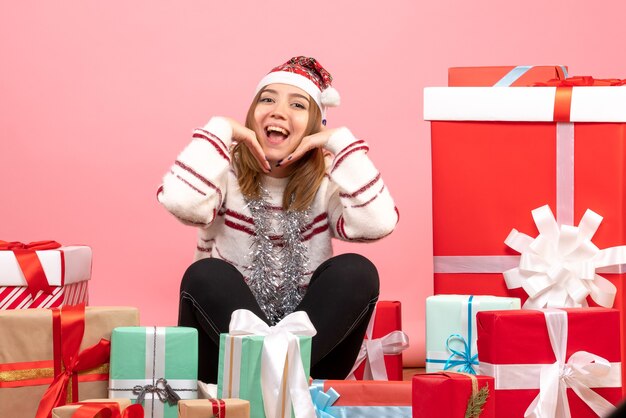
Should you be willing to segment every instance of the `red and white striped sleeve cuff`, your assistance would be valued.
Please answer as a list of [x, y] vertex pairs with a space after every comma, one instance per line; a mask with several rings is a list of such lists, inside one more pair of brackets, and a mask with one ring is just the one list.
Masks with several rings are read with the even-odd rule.
[[343, 150], [354, 142], [356, 141], [356, 139], [349, 129], [345, 127], [342, 127], [332, 134], [329, 139], [325, 147], [329, 151], [333, 153], [336, 156]]
[[210, 119], [209, 122], [201, 129], [217, 137], [222, 144], [221, 145], [225, 146], [227, 153], [232, 141], [232, 127], [227, 119], [223, 117], [215, 116]]

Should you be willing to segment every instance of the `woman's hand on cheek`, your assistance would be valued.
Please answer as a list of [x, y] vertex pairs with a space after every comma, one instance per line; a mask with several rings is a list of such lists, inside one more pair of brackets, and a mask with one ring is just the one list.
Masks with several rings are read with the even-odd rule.
[[286, 166], [296, 161], [303, 156], [309, 151], [315, 148], [323, 148], [327, 144], [329, 139], [338, 128], [328, 129], [323, 128], [320, 132], [304, 137], [296, 149], [287, 157], [277, 163], [277, 166]]
[[239, 143], [243, 143], [248, 148], [259, 163], [259, 166], [267, 173], [271, 171], [271, 167], [265, 156], [263, 149], [259, 143], [255, 133], [253, 130], [249, 129], [232, 118], [227, 118], [232, 128], [232, 140]]

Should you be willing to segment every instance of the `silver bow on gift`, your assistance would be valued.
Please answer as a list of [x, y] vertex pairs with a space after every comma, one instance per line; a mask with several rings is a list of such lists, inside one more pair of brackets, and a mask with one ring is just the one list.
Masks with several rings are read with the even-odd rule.
[[148, 384], [143, 386], [139, 385], [134, 386], [132, 391], [137, 397], [137, 404], [143, 404], [146, 394], [156, 394], [160, 401], [163, 403], [167, 402], [171, 406], [176, 405], [181, 398], [170, 386], [165, 378], [159, 378], [154, 385]]

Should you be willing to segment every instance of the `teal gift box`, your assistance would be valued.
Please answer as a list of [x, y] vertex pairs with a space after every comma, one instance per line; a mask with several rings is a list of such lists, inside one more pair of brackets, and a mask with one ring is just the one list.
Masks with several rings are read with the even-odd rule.
[[457, 371], [475, 374], [478, 369], [479, 360], [477, 348], [476, 313], [480, 311], [520, 309], [520, 299], [507, 297], [464, 295], [438, 295], [428, 297], [426, 301], [426, 372], [430, 373], [445, 370]]
[[129, 398], [134, 403], [143, 403], [146, 418], [178, 418], [177, 399], [197, 399], [198, 335], [196, 329], [185, 327], [118, 327], [113, 330], [111, 338], [111, 351], [109, 389], [109, 398]]
[[[250, 401], [250, 418], [265, 418], [262, 390], [261, 366], [263, 347], [265, 337], [257, 335], [233, 336], [226, 334], [220, 334], [220, 344], [218, 378], [218, 398], [238, 398]], [[298, 336], [300, 351], [300, 357], [307, 377], [310, 373], [311, 337], [307, 336]]]
[[218, 398], [238, 398], [250, 401], [250, 418], [285, 418], [294, 416], [292, 412], [296, 408], [299, 417], [315, 418], [315, 412], [308, 386], [312, 337], [316, 332], [306, 313], [302, 311], [293, 312], [285, 317], [277, 324], [271, 327], [250, 311], [243, 309], [233, 311], [228, 334], [221, 334], [218, 375]]

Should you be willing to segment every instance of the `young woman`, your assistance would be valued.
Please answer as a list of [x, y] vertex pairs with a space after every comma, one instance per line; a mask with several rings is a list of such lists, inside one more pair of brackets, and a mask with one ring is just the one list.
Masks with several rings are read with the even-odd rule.
[[199, 380], [216, 383], [220, 333], [227, 332], [232, 312], [237, 309], [249, 309], [271, 326], [296, 309], [307, 312], [318, 333], [312, 339], [311, 375], [315, 378], [344, 379], [355, 361], [379, 292], [378, 272], [370, 261], [356, 253], [332, 257], [331, 238], [361, 242], [375, 241], [391, 233], [399, 219], [394, 203], [378, 172], [367, 156], [368, 147], [365, 141], [356, 139], [347, 128], [327, 129], [325, 119], [327, 107], [339, 105], [339, 95], [331, 86], [331, 75], [314, 58], [296, 57], [272, 70], [259, 83], [244, 126], [231, 118], [213, 117], [204, 128], [195, 131], [191, 142], [182, 152], [164, 178], [157, 198], [179, 221], [199, 228], [196, 259], [183, 276], [180, 293], [179, 325], [198, 328], [200, 348]]

